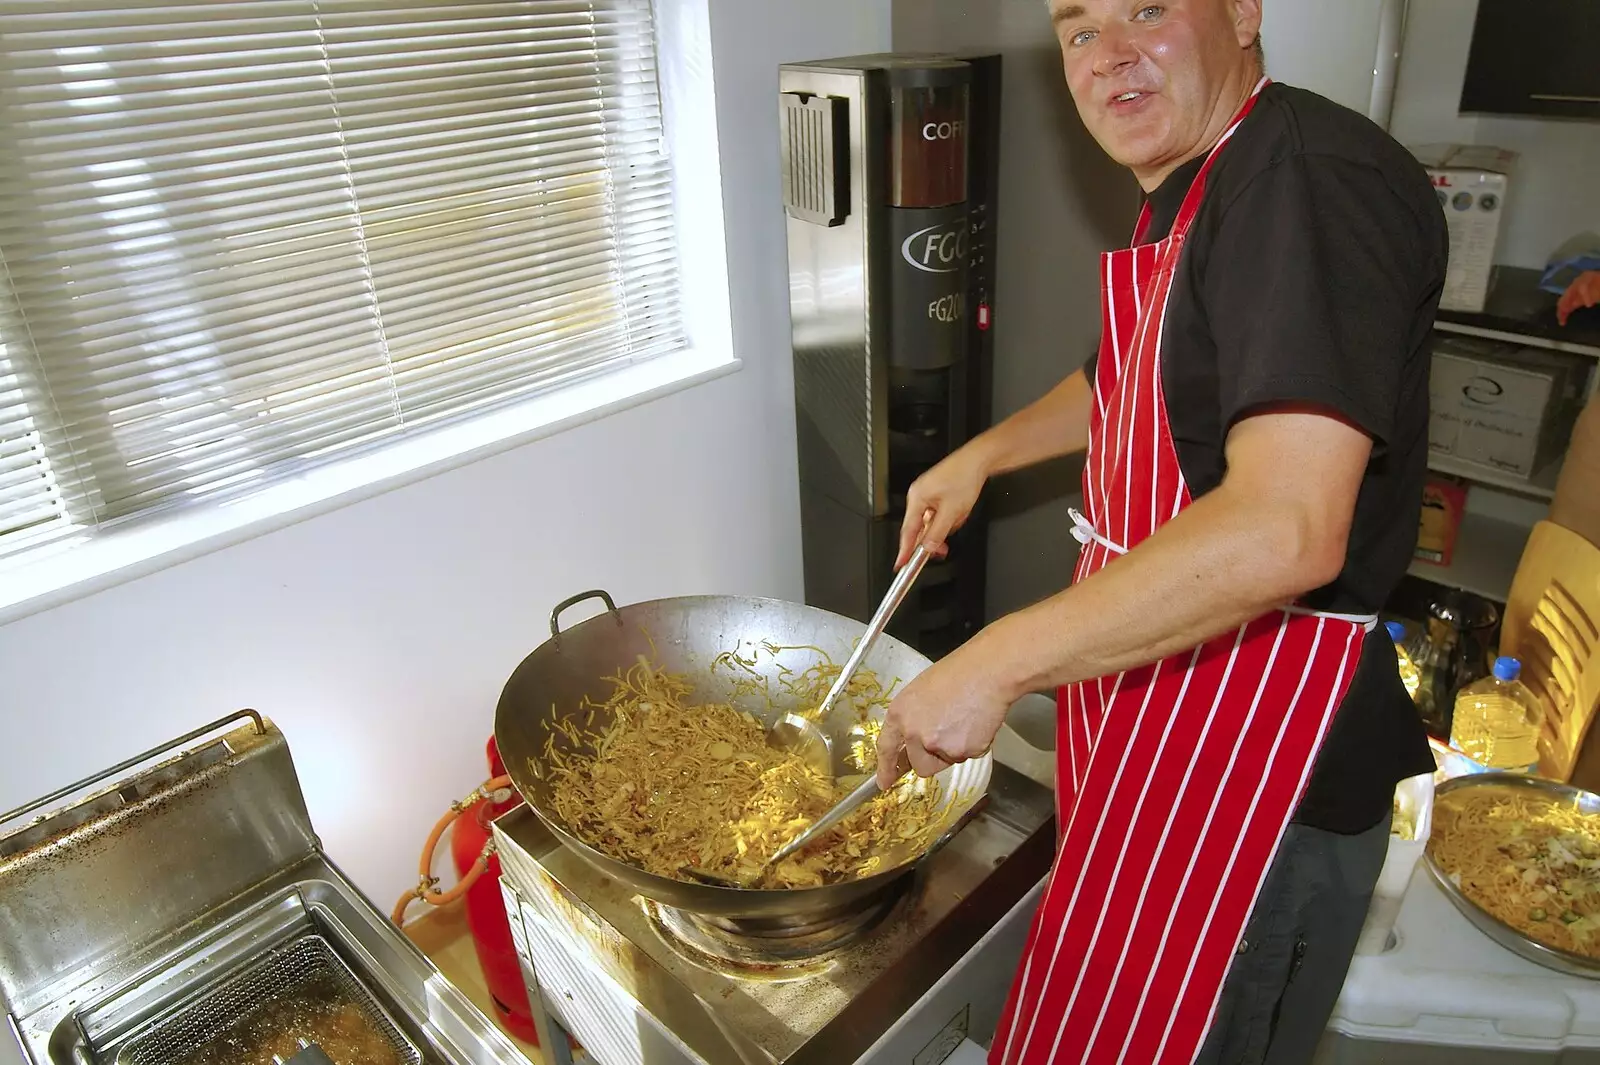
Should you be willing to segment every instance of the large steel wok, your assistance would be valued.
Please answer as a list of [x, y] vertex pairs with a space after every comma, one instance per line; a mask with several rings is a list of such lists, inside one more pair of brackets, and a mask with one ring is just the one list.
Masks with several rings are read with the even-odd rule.
[[[608, 679], [645, 656], [662, 668], [688, 675], [696, 685], [692, 701], [728, 702], [770, 723], [789, 707], [737, 694], [731, 671], [711, 668], [716, 657], [732, 650], [749, 657], [764, 644], [822, 650], [835, 664], [843, 664], [866, 626], [820, 609], [778, 600], [722, 596], [678, 597], [616, 607], [606, 592], [578, 595], [557, 606], [551, 617], [551, 638], [525, 657], [506, 684], [497, 708], [494, 737], [513, 782], [537, 816], [566, 845], [598, 869], [662, 905], [710, 917], [820, 921], [870, 903], [956, 833], [986, 793], [993, 765], [988, 754], [940, 773], [940, 823], [949, 827], [932, 842], [884, 850], [881, 873], [828, 886], [798, 889], [742, 889], [687, 882], [653, 874], [608, 856], [580, 839], [555, 811], [545, 753], [553, 721], [571, 716], [583, 725], [585, 696], [602, 704], [612, 691]], [[862, 664], [887, 686], [894, 680], [909, 681], [932, 663], [902, 642], [883, 635]], [[858, 709], [841, 699], [839, 708], [819, 724], [837, 749], [862, 733]], [[780, 665], [799, 671], [820, 660], [814, 651], [790, 650], [777, 657], [759, 652], [756, 668], [775, 678]], [[603, 600], [607, 611], [562, 631], [561, 612], [587, 599]], [[580, 750], [557, 730], [554, 744], [564, 752]], [[607, 724], [597, 712], [594, 726]]]

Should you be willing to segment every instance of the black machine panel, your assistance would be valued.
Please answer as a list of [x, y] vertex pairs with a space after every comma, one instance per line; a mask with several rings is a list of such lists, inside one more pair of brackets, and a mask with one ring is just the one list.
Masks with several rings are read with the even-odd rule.
[[[995, 217], [999, 165], [1000, 57], [888, 55], [788, 65], [781, 70], [784, 162], [807, 602], [866, 621], [888, 588], [909, 485], [926, 470], [988, 426], [992, 401]], [[953, 650], [982, 627], [984, 619], [987, 518], [981, 507], [951, 542], [950, 557], [929, 564], [889, 629], [935, 659]]]

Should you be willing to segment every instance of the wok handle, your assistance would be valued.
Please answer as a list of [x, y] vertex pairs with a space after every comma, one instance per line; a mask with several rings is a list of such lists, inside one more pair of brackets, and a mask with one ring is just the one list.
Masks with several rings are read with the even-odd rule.
[[597, 598], [603, 601], [607, 609], [620, 625], [621, 619], [611, 596], [604, 590], [594, 589], [577, 594], [556, 605], [551, 614], [550, 627], [552, 637], [560, 637], [559, 617], [565, 610], [587, 600]]

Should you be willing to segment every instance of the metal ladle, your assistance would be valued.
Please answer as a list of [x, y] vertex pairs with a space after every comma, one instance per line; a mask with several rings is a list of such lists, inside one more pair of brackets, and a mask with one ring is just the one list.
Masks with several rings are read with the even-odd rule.
[[[830, 741], [817, 723], [831, 711], [932, 555], [928, 548], [920, 543], [905, 566], [899, 571], [869, 623], [867, 629], [820, 705], [807, 714], [788, 711], [767, 732], [768, 745], [795, 752], [820, 772], [833, 776], [834, 762]], [[762, 863], [760, 867], [737, 882], [713, 873], [691, 867], [684, 870], [699, 880], [718, 886], [751, 887], [763, 877], [767, 870], [822, 835], [880, 792], [875, 773], [870, 773], [846, 797]], [[902, 754], [901, 776], [910, 769]]]
[[[864, 780], [820, 818], [775, 852], [761, 867], [761, 873], [797, 852], [814, 840], [822, 836], [857, 809], [880, 793], [876, 773], [869, 773]], [[902, 749], [899, 756], [897, 780], [903, 777], [911, 769], [906, 754]]]
[[820, 772], [831, 776], [837, 771], [830, 740], [817, 723], [826, 719], [929, 560], [932, 553], [920, 543], [906, 564], [898, 573], [870, 621], [864, 634], [821, 703], [814, 709], [804, 713], [789, 710], [767, 731], [768, 746], [795, 752]]

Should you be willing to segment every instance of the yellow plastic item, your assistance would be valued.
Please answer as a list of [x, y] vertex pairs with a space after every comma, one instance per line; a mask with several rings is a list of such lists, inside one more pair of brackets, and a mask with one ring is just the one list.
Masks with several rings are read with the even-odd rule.
[[1522, 681], [1539, 697], [1544, 709], [1544, 725], [1540, 740], [1539, 775], [1600, 792], [1600, 735], [1592, 727], [1600, 700], [1600, 548], [1568, 529], [1545, 520], [1534, 527], [1512, 585], [1501, 634], [1500, 654], [1518, 658], [1523, 664]]

